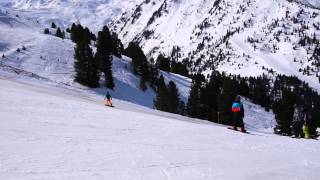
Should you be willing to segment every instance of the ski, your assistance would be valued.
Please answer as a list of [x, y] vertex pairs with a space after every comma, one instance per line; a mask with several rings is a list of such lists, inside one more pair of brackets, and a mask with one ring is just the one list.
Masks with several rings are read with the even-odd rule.
[[237, 131], [242, 133], [251, 134], [247, 131], [243, 131], [245, 132], [240, 131], [237, 129], [233, 129], [233, 127], [228, 127], [228, 129], [235, 131]]

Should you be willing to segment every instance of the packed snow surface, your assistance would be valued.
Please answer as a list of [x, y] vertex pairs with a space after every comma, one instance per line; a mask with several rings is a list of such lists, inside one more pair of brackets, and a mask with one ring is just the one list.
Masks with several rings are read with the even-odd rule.
[[79, 179], [148, 180], [163, 180], [167, 179], [178, 180], [247, 179], [302, 179], [315, 180], [319, 179], [320, 157], [320, 143], [314, 140], [294, 139], [278, 136], [263, 132], [251, 131], [251, 135], [229, 130], [224, 126], [213, 124], [208, 122], [157, 111], [115, 99], [115, 108], [104, 107], [102, 103], [103, 96], [63, 85], [56, 85], [49, 82], [34, 80], [24, 77], [18, 77], [10, 73], [2, 72], [0, 78], [0, 115], [1, 119], [0, 134], [0, 179], [45, 179], [60, 180]]

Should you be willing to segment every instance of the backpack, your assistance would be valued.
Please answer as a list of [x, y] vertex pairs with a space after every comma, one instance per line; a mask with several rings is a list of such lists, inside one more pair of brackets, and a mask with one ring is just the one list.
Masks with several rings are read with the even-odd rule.
[[232, 112], [240, 112], [241, 110], [242, 104], [237, 102], [235, 102], [234, 104], [233, 102], [232, 108]]

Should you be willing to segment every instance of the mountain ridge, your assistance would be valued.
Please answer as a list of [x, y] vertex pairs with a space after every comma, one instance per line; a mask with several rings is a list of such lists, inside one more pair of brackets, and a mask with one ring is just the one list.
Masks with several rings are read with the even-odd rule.
[[[272, 75], [273, 71], [280, 74], [294, 75], [311, 84], [314, 88], [319, 89], [319, 67], [312, 56], [319, 41], [320, 34], [319, 29], [320, 21], [319, 10], [294, 2], [284, 0], [278, 1], [273, 0], [261, 2], [253, 0], [239, 1], [222, 0], [210, 1], [183, 1], [170, 0], [158, 1], [146, 0], [129, 13], [124, 14], [121, 18], [113, 23], [114, 30], [118, 32], [126, 45], [131, 41], [138, 41], [149, 56], [156, 58], [159, 53], [170, 55], [174, 45], [182, 49], [180, 61], [187, 59], [193, 63], [191, 68], [195, 72], [200, 71], [209, 73], [213, 68], [229, 73], [247, 76], [256, 76], [264, 73]], [[313, 39], [314, 36], [316, 40], [314, 42], [301, 45], [305, 38]], [[305, 4], [310, 1], [299, 1]]]

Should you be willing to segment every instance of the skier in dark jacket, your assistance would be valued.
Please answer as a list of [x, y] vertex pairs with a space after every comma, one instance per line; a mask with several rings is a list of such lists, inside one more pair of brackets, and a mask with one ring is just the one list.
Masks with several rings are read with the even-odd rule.
[[110, 107], [114, 106], [112, 104], [112, 98], [109, 92], [107, 90], [107, 94], [106, 94], [104, 99], [106, 107], [107, 106], [112, 106]]
[[241, 97], [239, 96], [237, 96], [234, 103], [233, 102], [232, 109], [234, 121], [233, 129], [236, 130], [237, 130], [237, 126], [239, 126], [241, 128], [241, 132], [246, 132], [245, 127], [244, 129], [244, 124], [243, 120], [244, 116], [244, 111], [243, 104], [241, 102]]

